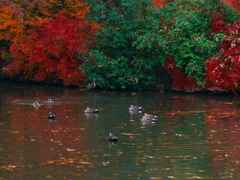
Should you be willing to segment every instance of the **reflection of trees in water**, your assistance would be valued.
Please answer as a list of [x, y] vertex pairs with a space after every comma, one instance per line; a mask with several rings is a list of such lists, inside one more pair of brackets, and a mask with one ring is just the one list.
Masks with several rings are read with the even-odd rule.
[[[3, 159], [2, 169], [7, 169], [10, 167], [15, 170], [26, 169], [33, 167], [41, 167], [49, 164], [50, 160], [55, 164], [65, 164], [69, 163], [69, 159], [75, 151], [74, 148], [83, 138], [83, 133], [86, 129], [79, 121], [79, 117], [82, 117], [78, 113], [82, 103], [77, 103], [76, 96], [79, 92], [78, 90], [62, 91], [61, 87], [55, 94], [53, 92], [57, 88], [52, 88], [46, 89], [41, 87], [36, 89], [26, 88], [22, 89], [18, 87], [17, 89], [12, 88], [8, 89], [2, 93], [2, 101], [4, 104], [4, 108], [1, 108], [1, 120], [7, 122], [3, 124], [4, 129], [1, 129], [2, 139], [1, 144], [3, 147], [8, 149], [6, 155]], [[64, 103], [43, 103], [48, 97], [52, 97], [53, 100], [63, 98]], [[41, 105], [36, 109], [28, 103], [29, 99], [33, 101], [36, 99], [40, 100]], [[56, 120], [48, 121], [46, 117], [51, 110], [56, 116]], [[18, 103], [9, 103], [13, 100], [20, 102]], [[84, 101], [83, 96], [77, 97]], [[48, 95], [50, 94], [54, 94], [53, 96]], [[64, 99], [65, 96], [67, 100]]]
[[[237, 172], [239, 157], [238, 141], [239, 137], [237, 101], [222, 97], [211, 97], [199, 95], [171, 94], [166, 93], [163, 95], [140, 93], [136, 96], [126, 92], [94, 92], [87, 93], [72, 89], [56, 91], [55, 94], [37, 90], [33, 95], [29, 93], [27, 97], [21, 94], [6, 92], [2, 96], [4, 103], [2, 107], [0, 116], [4, 118], [0, 123], [0, 143], [5, 156], [1, 158], [3, 166], [0, 170], [10, 168], [15, 173], [31, 170], [43, 173], [49, 172], [50, 174], [56, 171], [80, 173], [84, 179], [90, 179], [97, 174], [100, 178], [110, 174], [112, 179], [120, 177], [124, 179], [139, 177], [147, 179], [151, 177], [166, 179], [171, 177], [184, 179], [197, 178], [208, 178], [215, 177], [220, 180], [223, 176], [219, 173], [226, 172], [232, 172], [233, 176], [237, 177]], [[47, 100], [49, 97], [62, 103], [55, 105], [41, 105], [37, 110], [27, 104], [10, 104], [11, 100], [32, 99]], [[159, 117], [155, 124], [141, 124], [141, 116], [146, 113], [155, 114]], [[143, 106], [143, 113], [130, 114], [128, 107], [132, 104]], [[114, 133], [120, 141], [116, 144], [109, 144], [106, 139], [109, 132]], [[84, 114], [83, 110], [88, 106], [98, 108], [102, 111], [98, 114]], [[46, 117], [51, 110], [56, 116], [56, 120], [48, 121]], [[65, 175], [69, 178], [76, 179], [76, 176]], [[227, 178], [231, 176], [226, 173]], [[25, 94], [29, 90], [25, 89]], [[54, 174], [54, 178], [58, 176]]]
[[240, 167], [240, 145], [239, 147], [240, 139], [240, 130], [239, 119], [240, 115], [239, 115], [236, 101], [208, 101], [206, 106], [208, 110], [205, 114], [207, 128], [206, 141], [210, 148], [208, 152], [210, 155], [211, 164], [210, 164], [212, 171], [216, 173], [220, 177], [223, 173], [226, 177], [235, 178], [239, 178], [240, 176], [238, 171]]

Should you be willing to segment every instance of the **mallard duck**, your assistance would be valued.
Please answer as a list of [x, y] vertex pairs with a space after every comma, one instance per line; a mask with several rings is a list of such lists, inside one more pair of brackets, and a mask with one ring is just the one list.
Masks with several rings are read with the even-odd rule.
[[91, 108], [87, 107], [86, 110], [83, 111], [86, 113], [97, 113], [101, 111], [98, 109]]
[[141, 120], [144, 121], [156, 121], [158, 117], [154, 115], [150, 114], [144, 113], [144, 117], [143, 115]]
[[37, 108], [41, 105], [37, 102], [39, 101], [35, 101], [32, 105], [34, 108]]
[[141, 111], [143, 108], [139, 106], [137, 106], [131, 105], [129, 109], [129, 111]]
[[119, 139], [111, 133], [109, 133], [108, 141], [117, 141]]
[[52, 113], [50, 111], [47, 117], [49, 119], [54, 120], [56, 116]]

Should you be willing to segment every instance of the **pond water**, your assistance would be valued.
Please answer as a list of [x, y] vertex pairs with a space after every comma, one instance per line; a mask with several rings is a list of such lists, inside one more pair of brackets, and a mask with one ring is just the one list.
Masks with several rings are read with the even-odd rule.
[[[41, 86], [0, 82], [0, 179], [35, 180], [61, 179], [72, 180], [118, 180], [122, 179], [126, 180], [169, 179], [240, 179], [240, 101], [239, 97], [179, 93], [167, 92], [161, 93], [157, 92], [101, 91], [92, 91], [88, 92], [72, 88]], [[142, 122], [141, 118], [144, 113], [150, 113], [158, 116], [158, 120], [154, 123], [150, 122]], [[144, 107], [142, 113], [132, 113], [128, 111], [131, 104]], [[82, 111], [87, 107], [100, 108], [100, 114], [87, 114]], [[107, 142], [107, 136], [110, 131], [119, 138], [117, 142]], [[50, 120], [46, 118], [50, 111], [56, 115], [56, 120]], [[31, 106], [34, 101], [39, 101], [40, 107]], [[48, 97], [52, 99], [53, 103], [46, 103]]]

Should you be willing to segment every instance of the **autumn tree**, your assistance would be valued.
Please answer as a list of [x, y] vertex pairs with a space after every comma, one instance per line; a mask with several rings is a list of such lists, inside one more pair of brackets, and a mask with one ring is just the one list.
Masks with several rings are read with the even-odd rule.
[[[219, 53], [207, 59], [206, 64], [206, 69], [208, 84], [208, 89], [226, 91], [231, 90], [235, 95], [240, 89], [240, 75], [239, 77], [240, 71], [240, 21], [237, 21], [232, 24], [224, 23], [224, 18], [217, 19], [212, 25], [215, 32], [220, 32], [224, 34], [223, 40], [220, 44], [220, 49]], [[218, 25], [221, 24], [221, 26]]]
[[81, 72], [78, 68], [81, 63], [81, 59], [87, 55], [90, 44], [90, 39], [94, 37], [93, 35], [95, 31], [92, 25], [87, 21], [75, 18], [74, 17], [70, 18], [68, 12], [67, 15], [62, 11], [57, 14], [51, 19], [39, 24], [39, 28], [35, 31], [31, 29], [27, 30], [25, 35], [16, 43], [12, 44], [10, 48], [11, 58], [9, 59], [10, 63], [3, 68], [3, 72], [12, 75], [22, 72], [25, 78], [37, 81], [41, 81], [49, 78], [56, 79], [63, 79], [64, 84], [79, 85], [83, 82], [83, 76]]
[[[232, 22], [238, 19], [238, 15], [237, 12], [230, 8], [219, 0], [209, 1], [208, 0], [202, 1], [194, 1], [183, 0], [179, 1], [173, 1], [167, 5], [159, 9], [158, 16], [151, 26], [156, 28], [145, 29], [143, 36], [138, 36], [138, 46], [140, 50], [143, 47], [151, 49], [155, 49], [156, 47], [161, 48], [166, 54], [174, 57], [174, 59], [171, 66], [167, 65], [164, 69], [173, 67], [180, 68], [182, 71], [168, 71], [176, 74], [173, 77], [183, 76], [185, 73], [186, 82], [192, 80], [193, 84], [191, 85], [196, 84], [195, 88], [199, 89], [198, 85], [205, 86], [205, 60], [213, 55], [218, 53], [220, 49], [218, 45], [221, 41], [223, 36], [221, 33], [212, 33], [211, 23], [216, 13], [220, 13], [224, 17], [226, 22]], [[175, 86], [176, 89], [187, 89], [187, 86], [183, 86], [179, 87]], [[165, 65], [165, 59], [162, 59], [162, 64]], [[181, 79], [177, 78], [173, 80], [177, 81]], [[174, 82], [174, 84], [181, 84], [181, 82], [178, 83]]]
[[1, 53], [2, 57], [5, 61], [2, 72], [10, 75], [19, 74], [23, 74], [24, 78], [37, 81], [41, 81], [49, 78], [57, 80], [63, 80], [64, 84], [79, 85], [83, 84], [83, 76], [81, 72], [78, 68], [81, 64], [83, 59], [88, 52], [91, 45], [90, 40], [95, 40], [93, 35], [98, 26], [95, 22], [84, 20], [84, 16], [88, 11], [88, 7], [84, 1], [74, 0], [46, 0], [42, 1], [38, 0], [33, 1], [29, 0], [18, 1], [10, 0], [3, 0], [1, 3], [1, 7], [0, 16], [2, 17], [0, 25], [1, 35], [1, 40], [9, 40], [10, 43], [9, 52], [3, 51]]

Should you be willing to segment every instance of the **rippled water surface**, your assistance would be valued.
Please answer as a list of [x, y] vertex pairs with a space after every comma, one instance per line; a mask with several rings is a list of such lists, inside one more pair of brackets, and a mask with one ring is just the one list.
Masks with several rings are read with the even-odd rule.
[[[231, 96], [217, 96], [179, 93], [137, 92], [92, 91], [88, 92], [69, 88], [11, 84], [0, 81], [0, 180], [14, 179], [19, 180], [42, 180], [55, 179], [78, 180], [103, 180], [166, 179], [240, 179], [240, 98]], [[144, 113], [150, 113], [158, 116], [158, 120], [154, 123], [150, 122], [141, 122], [141, 118]], [[144, 107], [142, 113], [131, 113], [128, 109], [131, 104]], [[87, 107], [92, 107], [101, 109], [100, 114], [87, 114], [82, 111]], [[117, 143], [107, 141], [107, 136], [110, 131], [119, 138]], [[56, 120], [50, 120], [46, 118], [50, 111], [56, 115]], [[37, 100], [41, 105], [36, 108], [31, 105]], [[52, 99], [53, 103], [47, 103], [48, 98]]]

